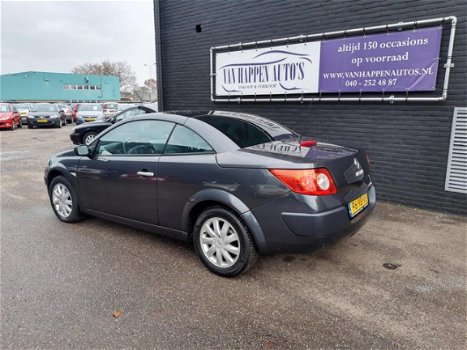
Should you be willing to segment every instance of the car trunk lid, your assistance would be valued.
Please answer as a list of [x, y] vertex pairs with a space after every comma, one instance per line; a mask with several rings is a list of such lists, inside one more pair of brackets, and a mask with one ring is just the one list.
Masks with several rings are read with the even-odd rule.
[[[300, 143], [297, 139], [289, 141], [275, 141], [245, 148], [238, 151], [218, 154], [217, 159], [219, 166], [224, 167], [241, 167], [275, 169], [299, 169], [326, 168], [331, 174], [334, 180], [335, 184], [339, 187], [362, 181], [369, 170], [369, 166], [364, 152], [354, 149], [337, 145], [319, 142]], [[302, 146], [303, 144], [311, 146], [310, 147]]]

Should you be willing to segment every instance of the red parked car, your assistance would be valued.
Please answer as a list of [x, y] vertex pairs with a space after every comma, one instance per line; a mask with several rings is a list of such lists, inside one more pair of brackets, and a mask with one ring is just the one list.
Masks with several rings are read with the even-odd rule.
[[72, 122], [75, 122], [76, 124], [76, 119], [79, 105], [81, 104], [78, 103], [76, 103], [72, 105], [72, 112], [71, 110], [72, 116]]
[[8, 103], [0, 103], [0, 129], [10, 129], [15, 130], [17, 126], [18, 127], [22, 127], [21, 118], [20, 114], [12, 104]]

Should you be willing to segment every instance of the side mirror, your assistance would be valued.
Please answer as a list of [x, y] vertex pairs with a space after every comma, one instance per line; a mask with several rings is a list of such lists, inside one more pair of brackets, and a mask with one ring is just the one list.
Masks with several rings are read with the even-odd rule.
[[91, 152], [88, 146], [84, 145], [80, 145], [76, 147], [75, 148], [74, 150], [77, 155], [82, 156], [90, 156]]

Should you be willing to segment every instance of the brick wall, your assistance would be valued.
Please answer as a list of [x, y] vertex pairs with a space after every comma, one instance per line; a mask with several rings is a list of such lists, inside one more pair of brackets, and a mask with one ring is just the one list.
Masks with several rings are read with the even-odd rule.
[[[162, 77], [163, 85], [158, 87], [163, 94], [165, 110], [176, 109], [211, 109], [238, 110], [255, 113], [275, 120], [303, 134], [324, 141], [364, 148], [368, 151], [372, 164], [373, 179], [376, 185], [379, 199], [425, 208], [462, 214], [467, 214], [467, 196], [445, 191], [444, 187], [451, 128], [454, 107], [467, 105], [467, 45], [466, 27], [467, 13], [465, 0], [427, 1], [385, 0], [315, 1], [271, 0], [227, 1], [159, 0], [161, 32]], [[209, 47], [242, 42], [255, 41], [392, 23], [450, 16], [458, 16], [458, 22], [453, 57], [455, 67], [451, 72], [448, 97], [446, 102], [418, 103], [414, 102], [396, 103], [287, 103], [279, 104], [257, 103], [220, 103], [210, 102]], [[446, 52], [448, 30], [443, 35], [442, 53]], [[444, 57], [440, 63], [438, 82], [442, 80]], [[201, 24], [202, 32], [196, 32], [195, 26]]]

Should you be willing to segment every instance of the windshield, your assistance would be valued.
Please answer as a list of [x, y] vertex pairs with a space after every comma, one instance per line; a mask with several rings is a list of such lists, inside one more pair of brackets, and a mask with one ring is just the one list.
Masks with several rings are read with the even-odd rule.
[[106, 103], [103, 108], [106, 109], [117, 109], [117, 106], [119, 106], [115, 103]]
[[2, 105], [4, 104], [0, 105], [0, 112], [9, 112], [9, 106], [7, 105]]
[[29, 106], [25, 104], [14, 104], [14, 106], [18, 109], [29, 109]]
[[78, 108], [78, 111], [102, 111], [102, 108], [100, 104], [80, 104]]
[[296, 133], [271, 120], [259, 116], [239, 113], [219, 112], [215, 112], [211, 115], [199, 116], [198, 119], [203, 121], [219, 130], [237, 144], [241, 148], [248, 147], [268, 142], [300, 137]]
[[37, 112], [57, 112], [58, 110], [58, 109], [57, 105], [49, 104], [38, 104], [34, 106], [34, 111]]

